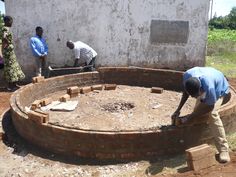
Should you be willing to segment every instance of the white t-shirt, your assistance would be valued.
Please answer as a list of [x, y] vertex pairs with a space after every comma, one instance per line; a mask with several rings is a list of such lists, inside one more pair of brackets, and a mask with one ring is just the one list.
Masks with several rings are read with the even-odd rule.
[[80, 59], [86, 61], [88, 65], [89, 63], [92, 59], [93, 58], [97, 56], [97, 52], [89, 46], [86, 44], [80, 41], [76, 41], [78, 42], [74, 42], [74, 49], [73, 49], [75, 53], [75, 57], [76, 59]]

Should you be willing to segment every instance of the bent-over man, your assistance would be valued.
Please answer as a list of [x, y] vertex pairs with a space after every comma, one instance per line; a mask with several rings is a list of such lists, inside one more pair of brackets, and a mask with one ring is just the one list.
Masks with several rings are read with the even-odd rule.
[[[214, 136], [216, 147], [219, 153], [219, 161], [222, 163], [229, 162], [230, 160], [229, 152], [229, 148], [224, 129], [218, 110], [222, 104], [224, 99], [229, 93], [229, 85], [226, 79], [223, 74], [219, 71], [213, 68], [209, 67], [195, 67], [188, 70], [184, 73], [183, 78], [184, 91], [180, 102], [178, 107], [172, 116], [172, 120], [173, 119], [179, 118], [183, 124], [188, 122], [203, 115], [208, 114], [210, 115], [209, 125], [213, 136]], [[183, 117], [179, 117], [181, 109], [189, 97], [189, 95], [197, 99], [195, 107], [192, 113]]]
[[88, 45], [80, 41], [75, 42], [71, 41], [67, 41], [67, 47], [73, 50], [74, 50], [75, 56], [74, 67], [79, 66], [86, 66], [91, 65], [92, 67], [92, 69], [91, 70], [95, 68], [95, 61], [97, 54], [97, 52], [92, 48]]

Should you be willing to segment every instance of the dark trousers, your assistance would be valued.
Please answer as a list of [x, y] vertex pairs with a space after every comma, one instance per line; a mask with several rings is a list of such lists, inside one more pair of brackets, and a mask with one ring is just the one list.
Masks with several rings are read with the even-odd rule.
[[93, 57], [91, 61], [90, 60], [89, 64], [86, 65], [88, 66], [92, 66], [90, 67], [85, 67], [84, 70], [85, 72], [90, 71], [94, 71], [95, 69], [95, 61], [96, 57]]
[[88, 65], [92, 65], [93, 68], [95, 68], [95, 61], [96, 57], [93, 57], [91, 61], [90, 61]]

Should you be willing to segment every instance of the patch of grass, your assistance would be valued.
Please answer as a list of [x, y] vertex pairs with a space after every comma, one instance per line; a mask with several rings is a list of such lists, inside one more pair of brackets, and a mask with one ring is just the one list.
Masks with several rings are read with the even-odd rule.
[[228, 77], [236, 78], [236, 53], [228, 53], [226, 54], [219, 55], [213, 56], [207, 56], [206, 62], [206, 66], [210, 66], [215, 68], [219, 70], [225, 74]]
[[209, 30], [208, 35], [207, 55], [206, 62], [206, 66], [210, 66], [215, 68], [221, 71], [228, 77], [236, 77], [236, 30], [228, 30], [222, 29], [224, 30], [213, 29], [215, 30]]
[[220, 30], [219, 29], [215, 29], [213, 30], [209, 30], [208, 35], [207, 53], [208, 56], [221, 55], [225, 53], [227, 53], [236, 52], [236, 30], [228, 30], [224, 29]]
[[234, 151], [236, 151], [236, 132], [228, 135], [227, 134], [227, 138], [229, 145], [230, 149]]

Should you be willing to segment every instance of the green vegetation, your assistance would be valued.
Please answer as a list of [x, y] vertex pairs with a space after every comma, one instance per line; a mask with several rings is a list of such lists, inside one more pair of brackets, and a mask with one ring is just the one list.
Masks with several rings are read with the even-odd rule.
[[[3, 26], [4, 26], [3, 16], [0, 12], [0, 31], [1, 31]], [[2, 44], [2, 40], [0, 35], [0, 46]]]
[[209, 30], [208, 35], [208, 43], [211, 43], [219, 41], [232, 41], [236, 42], [236, 30], [232, 30], [222, 29], [223, 30], [216, 29], [212, 29], [214, 30]]
[[218, 17], [214, 17], [209, 21], [209, 25], [208, 40], [207, 49], [206, 66], [210, 66], [216, 68], [221, 71], [227, 76], [236, 78], [236, 7], [233, 7], [228, 15], [227, 15], [223, 17], [222, 16]]
[[228, 135], [227, 134], [227, 138], [229, 145], [229, 146], [231, 150], [236, 151], [236, 133], [232, 133]]
[[212, 30], [209, 30], [208, 37], [207, 53], [206, 66], [211, 66], [218, 69], [223, 72], [226, 76], [231, 77], [236, 77], [236, 30], [228, 30], [224, 29], [218, 30], [220, 29], [216, 29]]
[[209, 25], [210, 29], [216, 28], [217, 29], [229, 29], [234, 30], [232, 29], [236, 30], [236, 7], [233, 7], [228, 15], [227, 15], [223, 17], [222, 16], [218, 17], [214, 16], [209, 22]]

